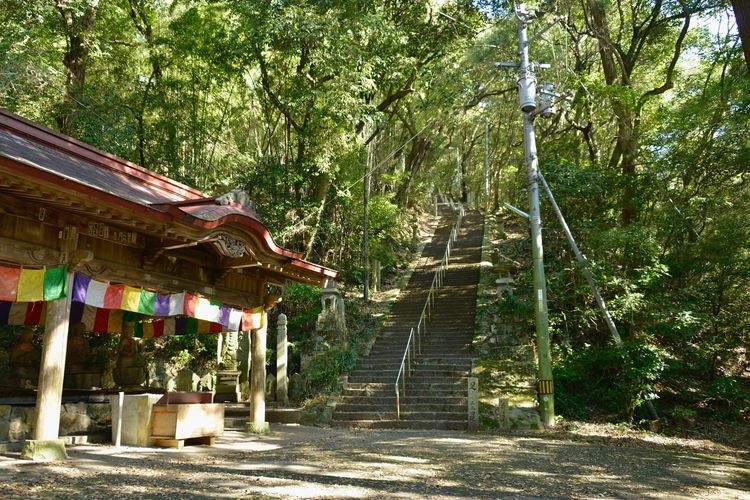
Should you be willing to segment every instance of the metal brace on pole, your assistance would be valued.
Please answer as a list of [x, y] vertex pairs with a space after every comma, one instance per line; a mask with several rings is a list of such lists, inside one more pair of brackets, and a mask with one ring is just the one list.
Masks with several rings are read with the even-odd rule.
[[[588, 267], [588, 261], [582, 253], [579, 248], [554, 197], [548, 184], [541, 171], [538, 171], [538, 176], [544, 188], [550, 202], [559, 220], [567, 238], [576, 256], [577, 261], [581, 264], [584, 274], [593, 292], [598, 305], [617, 347], [621, 347], [624, 344], [615, 325]], [[653, 419], [659, 419], [658, 414], [651, 400], [647, 400], [646, 405], [650, 414]]]
[[582, 267], [583, 272], [589, 285], [593, 292], [598, 305], [613, 338], [618, 347], [622, 345], [622, 340], [596, 284], [589, 269], [587, 260], [580, 250], [553, 195], [549, 186], [540, 170], [538, 176], [544, 188], [550, 202], [559, 220], [568, 241], [575, 254], [577, 260]]

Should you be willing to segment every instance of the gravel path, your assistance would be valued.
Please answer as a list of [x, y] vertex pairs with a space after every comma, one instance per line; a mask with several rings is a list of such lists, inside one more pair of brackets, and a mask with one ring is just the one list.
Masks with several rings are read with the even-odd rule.
[[0, 454], [0, 498], [117, 498], [124, 497], [153, 498], [335, 498], [528, 498], [533, 497], [614, 498], [750, 498], [750, 462], [742, 453], [710, 455], [672, 444], [609, 437], [577, 436], [561, 433], [499, 436], [442, 431], [358, 431], [273, 424], [269, 435], [260, 437], [228, 430], [215, 447], [187, 446], [183, 450], [87, 445], [69, 448], [70, 460], [56, 463], [35, 463], [18, 460], [18, 454]]

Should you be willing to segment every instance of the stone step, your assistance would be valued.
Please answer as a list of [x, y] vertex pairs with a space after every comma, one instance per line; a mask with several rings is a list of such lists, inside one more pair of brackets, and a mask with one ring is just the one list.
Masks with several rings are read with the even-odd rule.
[[[411, 412], [407, 411], [402, 407], [400, 413], [400, 420], [425, 421], [467, 421], [468, 409], [456, 412], [440, 412], [436, 411], [416, 412]], [[379, 411], [364, 411], [360, 412], [338, 411], [334, 412], [334, 418], [338, 421], [384, 420], [396, 420], [396, 411], [395, 406], [390, 409], [382, 409]]]
[[249, 417], [231, 417], [225, 416], [224, 421], [224, 429], [240, 429], [245, 430]]
[[[412, 377], [417, 376], [425, 378], [463, 377], [468, 376], [468, 370], [456, 369], [449, 365], [439, 366], [441, 365], [433, 365], [427, 366], [413, 364], [410, 372]], [[388, 368], [372, 369], [356, 368], [349, 376], [349, 382], [361, 381], [368, 381], [366, 380], [354, 380], [353, 376], [359, 379], [378, 378], [391, 377], [395, 383], [396, 377], [400, 370], [400, 367], [390, 367]], [[409, 371], [405, 364], [405, 371]]]
[[446, 421], [428, 420], [424, 421], [414, 420], [397, 420], [368, 420], [342, 421], [332, 420], [330, 425], [343, 428], [391, 429], [423, 429], [446, 430], [466, 430], [468, 427], [468, 419], [464, 421]]
[[[400, 398], [402, 405], [408, 404], [409, 405], [461, 405], [465, 406], [467, 403], [467, 394], [462, 394], [450, 396], [421, 395], [414, 393], [402, 394]], [[366, 395], [356, 392], [351, 392], [344, 394], [340, 397], [340, 404], [371, 404], [376, 407], [383, 406], [395, 405], [395, 391], [391, 392], [371, 395]]]
[[361, 359], [345, 385], [334, 413], [334, 426], [338, 420], [341, 425], [354, 427], [467, 429], [467, 379], [473, 364], [474, 355], [471, 349], [475, 318], [476, 288], [479, 276], [479, 263], [482, 241], [482, 216], [477, 214], [467, 217], [454, 246], [448, 270], [444, 278], [443, 286], [436, 290], [425, 330], [414, 345], [420, 347], [418, 354], [411, 357], [411, 373], [399, 386], [402, 413], [400, 421], [395, 419], [395, 380], [403, 359], [410, 330], [415, 327], [421, 314], [440, 259], [442, 258], [455, 215], [451, 213], [441, 221], [430, 243], [425, 246], [421, 260], [412, 275], [408, 285], [390, 311], [389, 317], [386, 321], [368, 356]]
[[[402, 411], [407, 413], [422, 412], [438, 412], [459, 413], [468, 411], [466, 403], [452, 403], [441, 400], [431, 403], [418, 403], [406, 402], [402, 400], [400, 404]], [[335, 409], [334, 416], [340, 413], [371, 411], [376, 411], [395, 409], [395, 398], [391, 403], [386, 405], [380, 404], [374, 404], [370, 402], [361, 402], [357, 400], [351, 401], [344, 401], [337, 404]]]

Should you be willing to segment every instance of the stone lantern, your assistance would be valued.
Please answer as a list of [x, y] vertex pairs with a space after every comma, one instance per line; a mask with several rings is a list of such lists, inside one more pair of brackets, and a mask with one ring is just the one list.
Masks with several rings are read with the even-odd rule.
[[345, 307], [342, 295], [338, 289], [335, 280], [327, 279], [322, 292], [321, 299], [322, 311], [321, 315], [335, 314], [339, 321], [343, 323], [345, 322]]

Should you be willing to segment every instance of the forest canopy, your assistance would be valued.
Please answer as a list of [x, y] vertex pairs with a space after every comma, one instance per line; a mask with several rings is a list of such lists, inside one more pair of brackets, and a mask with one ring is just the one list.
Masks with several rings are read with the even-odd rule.
[[[271, 1], [173, 0], [6, 0], [0, 13], [0, 107], [212, 194], [245, 188], [280, 244], [341, 271], [349, 285], [362, 286], [363, 181], [369, 168], [371, 252], [390, 272], [402, 264], [403, 252], [410, 246], [413, 219], [438, 191], [497, 213], [505, 201], [524, 207], [525, 180], [515, 73], [496, 68], [495, 61], [517, 61], [516, 21], [512, 3], [498, 0], [275, 0]], [[702, 387], [698, 400], [716, 402], [729, 412], [747, 411], [748, 348], [750, 341], [750, 229], [749, 145], [750, 81], [730, 2], [717, 0], [579, 1], [527, 2], [537, 17], [530, 25], [532, 60], [551, 64], [538, 79], [553, 82], [561, 97], [554, 118], [536, 121], [540, 166], [589, 260], [624, 337], [634, 346], [624, 358], [611, 358], [605, 326], [549, 206], [542, 200], [552, 333], [561, 391], [591, 379], [592, 373], [638, 387], [637, 397], [647, 397], [654, 388], [681, 393], [684, 380]], [[485, 123], [488, 130], [489, 200], [484, 200]], [[588, 403], [572, 396], [559, 402], [568, 411], [584, 412]]]

